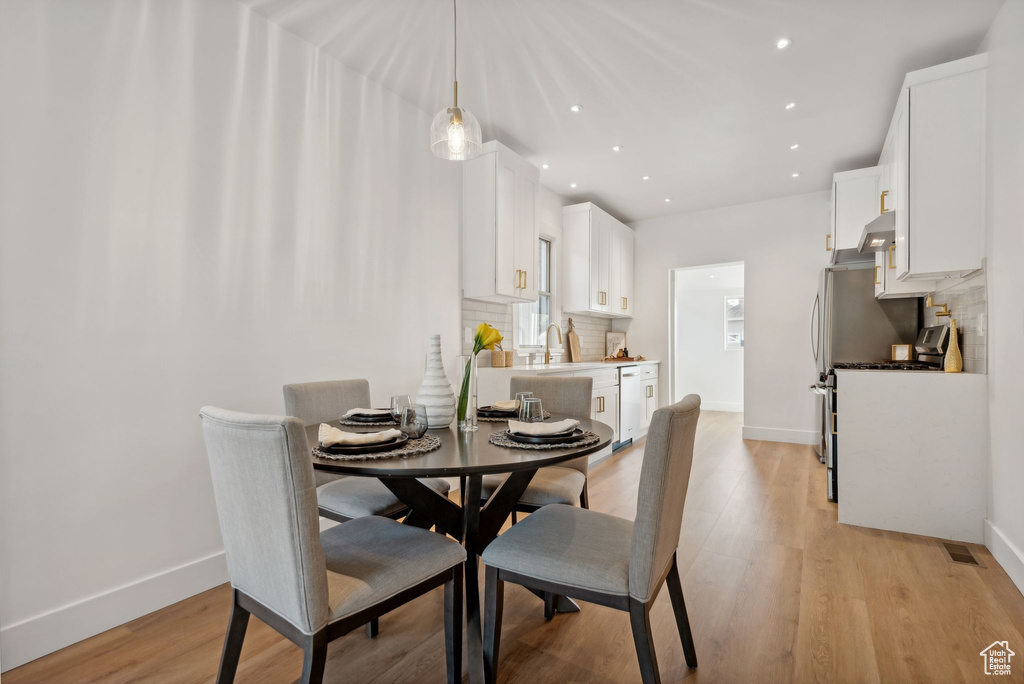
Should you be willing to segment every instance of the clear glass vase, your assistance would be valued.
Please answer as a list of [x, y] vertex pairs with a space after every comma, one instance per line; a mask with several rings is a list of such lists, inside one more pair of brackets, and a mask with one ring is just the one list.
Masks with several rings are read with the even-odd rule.
[[459, 429], [463, 431], [478, 431], [477, 418], [477, 368], [478, 362], [476, 353], [466, 356], [460, 357], [460, 392], [457, 405], [457, 417]]

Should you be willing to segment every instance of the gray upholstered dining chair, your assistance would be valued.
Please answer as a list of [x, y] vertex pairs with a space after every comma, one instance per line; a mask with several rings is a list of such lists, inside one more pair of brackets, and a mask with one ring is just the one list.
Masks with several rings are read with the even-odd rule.
[[250, 613], [255, 615], [304, 650], [302, 683], [323, 681], [328, 642], [438, 586], [444, 585], [447, 682], [462, 682], [462, 565], [467, 555], [461, 545], [447, 537], [380, 517], [362, 517], [333, 527], [320, 533], [312, 468], [303, 424], [296, 418], [245, 414], [206, 406], [200, 411], [233, 596], [233, 604], [217, 678], [218, 683], [233, 682]]
[[691, 394], [678, 403], [655, 411], [648, 432], [638, 490], [636, 521], [564, 505], [545, 506], [502, 534], [486, 548], [481, 557], [486, 567], [484, 657], [488, 681], [496, 681], [501, 628], [504, 582], [512, 582], [546, 594], [572, 597], [629, 612], [643, 683], [648, 684], [660, 682], [649, 613], [662, 583], [667, 584], [687, 665], [696, 669], [697, 661], [676, 559], [685, 497], [690, 473], [695, 433], [700, 411], [700, 397]]
[[[561, 465], [542, 468], [537, 471], [516, 507], [517, 511], [532, 512], [545, 505], [556, 504], [579, 505], [583, 508], [589, 508], [587, 484], [588, 457], [584, 456], [567, 462]], [[529, 391], [540, 399], [544, 410], [579, 418], [589, 418], [591, 414], [593, 379], [589, 377], [547, 377], [513, 376], [510, 380], [510, 398], [514, 399], [518, 392]], [[485, 475], [482, 481], [482, 495], [486, 500], [505, 479], [505, 475]]]
[[[314, 474], [316, 478], [318, 503], [321, 516], [341, 522], [370, 515], [378, 515], [397, 519], [405, 515], [409, 510], [391, 491], [375, 478], [336, 475], [316, 470]], [[283, 387], [286, 414], [299, 419], [307, 426], [338, 419], [352, 408], [369, 408], [371, 403], [369, 384], [365, 379], [344, 380], [290, 384]], [[450, 484], [441, 477], [421, 480], [440, 494], [448, 495]]]

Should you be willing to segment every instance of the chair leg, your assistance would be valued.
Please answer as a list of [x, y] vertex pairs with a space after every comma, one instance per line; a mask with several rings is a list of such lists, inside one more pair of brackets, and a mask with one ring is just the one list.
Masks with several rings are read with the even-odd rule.
[[630, 597], [629, 602], [629, 609], [631, 626], [643, 684], [660, 684], [661, 680], [656, 658], [649, 614], [650, 605]]
[[553, 619], [555, 612], [555, 595], [550, 592], [544, 592], [544, 616], [545, 620], [549, 620]]
[[503, 612], [504, 582], [499, 579], [497, 568], [486, 566], [485, 585], [484, 630], [484, 663], [485, 681], [489, 684], [493, 684], [497, 678], [501, 629]]
[[511, 514], [512, 525], [515, 525], [518, 521], [517, 516], [517, 512], [514, 508]]
[[301, 684], [322, 684], [324, 674], [327, 652], [328, 641], [326, 627], [308, 637], [303, 649], [304, 653]]
[[225, 637], [217, 679], [217, 684], [230, 684], [234, 680], [250, 615], [249, 611], [239, 605], [236, 597], [233, 604]]
[[452, 570], [452, 579], [444, 585], [444, 623], [447, 684], [461, 683], [462, 679], [463, 612], [463, 574], [462, 565], [458, 564]]
[[365, 631], [366, 637], [372, 639], [377, 637], [379, 633], [379, 618], [374, 618], [365, 624]]
[[693, 638], [685, 606], [680, 577], [675, 556], [673, 556], [672, 564], [666, 579], [677, 626], [681, 640], [686, 662], [689, 668], [698, 668], [697, 660]]
[[589, 496], [588, 491], [587, 482], [586, 479], [580, 496], [580, 506], [585, 509], [589, 509]]

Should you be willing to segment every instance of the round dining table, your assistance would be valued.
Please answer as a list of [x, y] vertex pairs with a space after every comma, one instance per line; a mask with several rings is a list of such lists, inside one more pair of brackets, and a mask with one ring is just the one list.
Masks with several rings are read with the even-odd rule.
[[[466, 644], [470, 682], [484, 684], [484, 674], [479, 576], [479, 557], [488, 544], [495, 539], [538, 469], [602, 451], [612, 443], [613, 431], [607, 424], [588, 419], [578, 419], [582, 430], [596, 433], [598, 441], [583, 448], [525, 449], [498, 446], [489, 441], [490, 433], [507, 430], [507, 422], [480, 422], [478, 431], [461, 431], [454, 427], [430, 430], [426, 434], [441, 438], [441, 447], [433, 451], [404, 458], [379, 458], [364, 460], [342, 460], [313, 457], [313, 467], [318, 470], [353, 476], [376, 477], [410, 509], [402, 522], [424, 528], [434, 528], [460, 541], [468, 552], [465, 567]], [[460, 477], [462, 505], [435, 491], [416, 478]], [[508, 474], [503, 482], [485, 502], [481, 502], [482, 478], [484, 474]], [[563, 612], [579, 610], [568, 598], [556, 597], [555, 608]], [[354, 432], [378, 431], [381, 427], [341, 426], [337, 420], [327, 424]], [[308, 444], [318, 444], [318, 423], [306, 427]], [[549, 420], [556, 421], [568, 417], [555, 414]]]

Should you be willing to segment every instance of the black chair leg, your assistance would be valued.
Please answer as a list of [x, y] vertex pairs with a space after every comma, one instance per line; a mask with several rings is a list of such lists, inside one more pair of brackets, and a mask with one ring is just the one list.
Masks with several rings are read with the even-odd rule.
[[365, 633], [368, 638], [372, 639], [378, 636], [379, 632], [379, 618], [375, 618], [365, 624]]
[[217, 684], [230, 684], [234, 680], [250, 615], [249, 611], [238, 604], [236, 595], [232, 608], [225, 637], [217, 679]]
[[511, 518], [513, 526], [514, 525], [518, 522], [517, 516], [517, 512], [514, 508], [511, 514]]
[[322, 629], [308, 638], [303, 648], [304, 652], [302, 676], [301, 680], [302, 684], [322, 684], [324, 673], [327, 653], [328, 639], [326, 629]]
[[550, 592], [544, 592], [544, 616], [545, 620], [549, 620], [553, 619], [555, 612], [555, 595]]
[[462, 565], [458, 564], [452, 570], [452, 579], [444, 585], [444, 624], [447, 682], [453, 684], [461, 683], [462, 679], [463, 612], [463, 574]]
[[580, 497], [580, 506], [585, 509], [589, 509], [589, 496], [588, 491], [587, 482], [585, 481]]
[[680, 577], [675, 556], [673, 556], [672, 564], [666, 579], [677, 626], [680, 636], [687, 666], [691, 668], [698, 668], [697, 660], [693, 638], [685, 606]]
[[630, 598], [629, 603], [629, 609], [631, 626], [642, 678], [643, 684], [661, 684], [660, 676], [655, 653], [649, 613], [649, 604]]
[[485, 585], [484, 628], [484, 663], [485, 681], [489, 684], [493, 684], [496, 680], [498, 667], [501, 627], [502, 623], [504, 590], [504, 582], [499, 579], [497, 568], [486, 566]]

